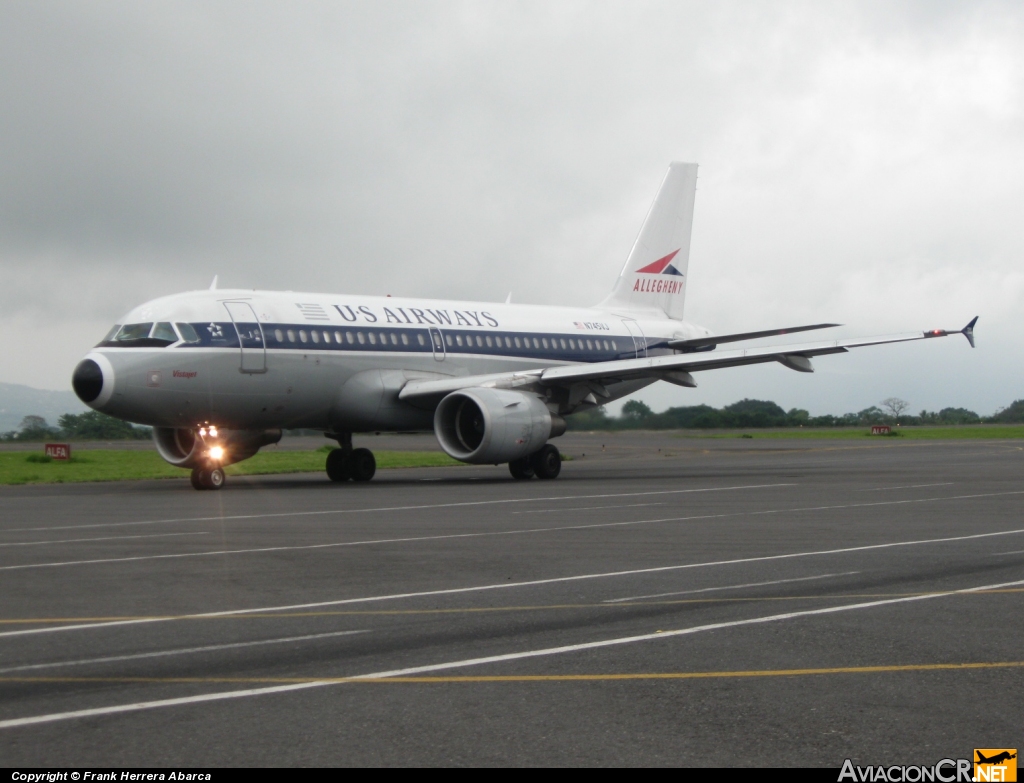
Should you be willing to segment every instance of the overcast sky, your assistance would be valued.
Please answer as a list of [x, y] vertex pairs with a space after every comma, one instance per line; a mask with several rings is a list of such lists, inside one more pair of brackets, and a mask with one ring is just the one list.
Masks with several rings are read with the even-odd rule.
[[977, 351], [960, 338], [871, 349], [816, 360], [815, 376], [772, 365], [700, 374], [696, 391], [659, 383], [639, 395], [656, 408], [758, 397], [823, 414], [859, 410], [893, 394], [910, 400], [912, 410], [965, 406], [986, 414], [1024, 395], [1024, 364], [1019, 336], [1024, 292], [1024, 8], [1020, 3], [852, 3], [296, 2], [3, 2], [0, 15], [0, 381], [66, 390], [74, 364], [126, 310], [152, 297], [206, 286], [217, 273], [222, 286], [480, 299], [589, 306], [609, 292], [670, 160], [700, 163], [685, 317], [719, 333], [835, 320], [849, 336], [960, 326], [979, 314]]

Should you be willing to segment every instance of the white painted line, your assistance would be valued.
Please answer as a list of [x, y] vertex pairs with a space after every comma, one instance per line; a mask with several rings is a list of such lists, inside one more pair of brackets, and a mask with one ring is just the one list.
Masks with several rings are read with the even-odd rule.
[[0, 673], [5, 673], [70, 666], [96, 664], [200, 653], [258, 646], [313, 640], [364, 633], [367, 630], [350, 630], [345, 631], [263, 640], [170, 650], [60, 662], [14, 666], [0, 669]]
[[132, 526], [192, 522], [229, 521], [343, 514], [377, 513], [399, 511], [411, 511], [441, 508], [470, 507], [488, 505], [599, 499], [610, 498], [700, 493], [756, 489], [764, 489], [796, 486], [795, 483], [766, 484], [642, 492], [615, 493], [503, 499], [435, 504], [364, 508], [358, 509], [332, 509], [313, 511], [214, 516], [208, 517], [174, 518], [129, 522], [107, 523], [39, 528], [12, 528], [2, 532], [14, 532]]
[[807, 577], [786, 579], [735, 585], [712, 587], [648, 595], [604, 600], [602, 603], [618, 603], [657, 598], [704, 593], [753, 587], [767, 586], [816, 580], [862, 573], [858, 571], [849, 571], [851, 572], [833, 573]]
[[365, 540], [305, 545], [283, 546], [150, 555], [0, 566], [0, 572], [21, 570], [143, 561], [290, 551], [307, 551], [359, 546], [518, 535], [664, 523], [787, 513], [793, 513], [896, 505], [1024, 494], [1023, 490], [1005, 492], [838, 505], [789, 508], [680, 517], [522, 529]]
[[1016, 550], [1014, 551], [992, 553], [992, 556], [1002, 556], [1007, 555], [1024, 554], [1024, 550]]
[[14, 728], [75, 719], [111, 715], [153, 709], [284, 693], [345, 684], [353, 680], [381, 679], [412, 676], [461, 668], [550, 656], [696, 634], [706, 632], [865, 609], [1019, 586], [1024, 584], [1024, 580], [973, 587], [964, 589], [792, 612], [618, 638], [476, 658], [357, 675], [344, 679], [334, 679], [196, 695], [192, 696], [47, 714], [0, 721], [0, 729]]
[[143, 618], [40, 627], [0, 632], [0, 638], [77, 630], [83, 630], [183, 620], [190, 620], [324, 608], [336, 606], [497, 590], [664, 572], [679, 570], [852, 553], [908, 546], [948, 543], [1018, 534], [1024, 534], [1024, 528], [953, 537], [896, 542], [832, 549], [685, 564], [550, 578], [518, 582], [508, 582], [468, 587], [382, 595], [289, 605], [233, 610], [185, 615]]
[[913, 488], [920, 488], [952, 485], [956, 482], [943, 482], [939, 483], [897, 486], [891, 487], [883, 487], [855, 490], [858, 492], [864, 492], [883, 491]]
[[0, 547], [31, 546], [40, 545], [103, 541], [158, 538], [168, 537], [206, 535], [210, 533], [205, 532], [185, 532], [158, 534], [115, 536], [45, 541], [15, 542], [0, 543]]
[[617, 505], [605, 506], [579, 507], [552, 509], [546, 509], [519, 511], [513, 511], [512, 514], [516, 515], [531, 514], [576, 512], [586, 510], [594, 510], [643, 507], [658, 506], [668, 505], [665, 503], [641, 503], [639, 504]]

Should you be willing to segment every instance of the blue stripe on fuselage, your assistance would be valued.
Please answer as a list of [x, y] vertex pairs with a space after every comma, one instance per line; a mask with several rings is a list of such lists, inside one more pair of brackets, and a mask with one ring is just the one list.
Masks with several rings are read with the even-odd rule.
[[[620, 335], [599, 336], [593, 332], [577, 332], [568, 334], [462, 330], [446, 328], [439, 330], [444, 338], [446, 355], [484, 355], [575, 362], [601, 362], [635, 357], [634, 338]], [[433, 353], [430, 330], [425, 327], [347, 327], [301, 324], [261, 324], [268, 349], [309, 351]], [[229, 322], [191, 323], [201, 340], [197, 343], [179, 343], [176, 348], [240, 348], [234, 324]], [[253, 322], [236, 324], [246, 348], [258, 349], [262, 344], [260, 325]], [[665, 346], [665, 340], [655, 342], [647, 338], [647, 350]]]

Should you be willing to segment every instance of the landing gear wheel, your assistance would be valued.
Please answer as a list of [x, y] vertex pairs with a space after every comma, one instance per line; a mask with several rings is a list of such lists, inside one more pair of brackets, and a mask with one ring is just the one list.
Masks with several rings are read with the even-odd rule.
[[352, 479], [357, 482], [367, 482], [371, 480], [375, 474], [376, 468], [376, 462], [373, 453], [368, 449], [361, 448], [353, 450], [349, 459], [350, 469]]
[[193, 488], [197, 490], [202, 490], [206, 489], [204, 482], [204, 473], [206, 472], [199, 468], [194, 468], [191, 472], [190, 477], [190, 481]]
[[331, 481], [338, 482], [345, 482], [352, 478], [350, 452], [340, 448], [330, 451], [326, 460], [326, 472]]
[[226, 481], [224, 471], [219, 466], [211, 469], [202, 471], [201, 475], [205, 489], [220, 490]]
[[538, 478], [545, 479], [554, 479], [559, 475], [561, 467], [561, 458], [557, 447], [547, 443], [542, 449], [530, 456], [530, 462], [533, 469]]
[[513, 478], [517, 480], [527, 480], [533, 478], [535, 474], [528, 457], [510, 461], [508, 464], [509, 470]]

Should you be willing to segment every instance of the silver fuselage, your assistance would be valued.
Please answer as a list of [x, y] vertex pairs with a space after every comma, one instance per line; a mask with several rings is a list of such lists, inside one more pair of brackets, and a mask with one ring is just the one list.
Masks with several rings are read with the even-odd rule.
[[[670, 339], [687, 339], [707, 334], [707, 330], [663, 317], [625, 317], [597, 309], [238, 290], [213, 290], [180, 294], [153, 300], [127, 313], [120, 325], [164, 322], [190, 325], [199, 339], [160, 346], [103, 342], [87, 355], [103, 369], [103, 392], [88, 404], [102, 412], [131, 422], [162, 427], [195, 427], [210, 423], [231, 429], [304, 428], [344, 431], [431, 430], [434, 404], [424, 407], [397, 400], [397, 391], [410, 379], [454, 377], [524, 370], [672, 353], [664, 344]], [[646, 379], [610, 385], [601, 402], [612, 401], [654, 381]]]

